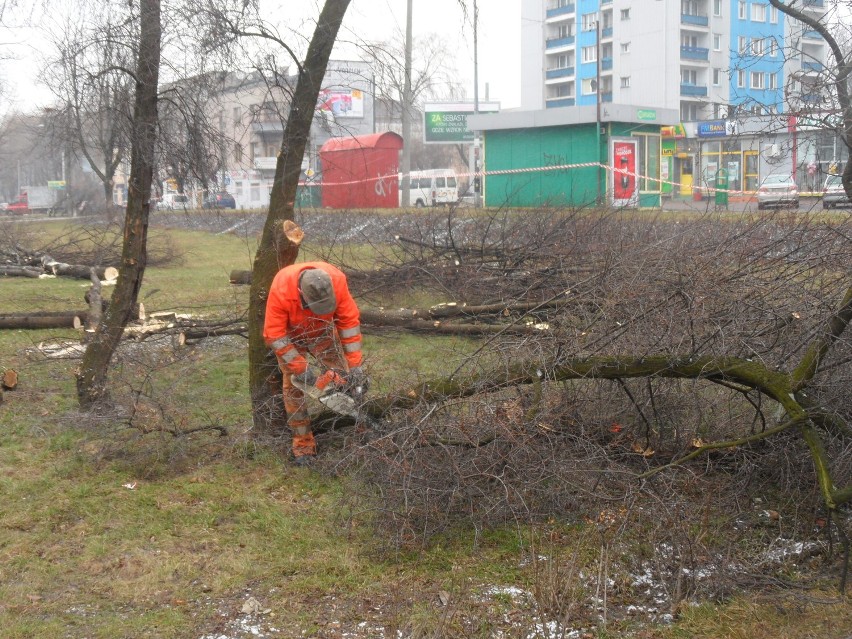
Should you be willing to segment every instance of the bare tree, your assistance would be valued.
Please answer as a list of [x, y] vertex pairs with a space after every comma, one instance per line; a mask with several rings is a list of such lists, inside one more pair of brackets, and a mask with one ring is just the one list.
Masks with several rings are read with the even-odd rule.
[[82, 408], [91, 408], [105, 397], [109, 365], [138, 299], [147, 260], [147, 236], [157, 123], [158, 85], [160, 65], [162, 26], [160, 0], [140, 0], [137, 61], [133, 75], [136, 87], [132, 129], [131, 164], [128, 187], [128, 198], [124, 226], [124, 240], [118, 281], [110, 305], [87, 348], [77, 374], [77, 387], [78, 399]]
[[262, 73], [270, 90], [288, 95], [291, 84], [285, 72], [291, 63], [297, 68], [297, 78], [290, 102], [275, 170], [268, 214], [254, 262], [249, 307], [249, 381], [255, 425], [262, 431], [285, 429], [283, 406], [280, 400], [281, 375], [274, 357], [266, 346], [262, 335], [268, 290], [277, 271], [295, 260], [297, 252], [283, 234], [282, 222], [293, 220], [296, 195], [301, 168], [329, 59], [350, 0], [325, 0], [303, 61], [294, 45], [261, 15], [260, 7], [253, 2], [219, 3], [201, 3], [192, 10], [203, 22], [201, 43], [204, 50], [231, 55], [243, 42], [255, 51], [256, 69]]
[[128, 45], [134, 18], [122, 7], [106, 3], [93, 17], [96, 23], [84, 27], [71, 27], [54, 37], [59, 57], [48, 65], [48, 79], [67, 114], [67, 138], [66, 149], [70, 151], [71, 143], [83, 155], [103, 186], [104, 202], [107, 211], [112, 210], [115, 175], [130, 148], [130, 129], [132, 105], [132, 76], [127, 72], [132, 66], [132, 50]]
[[[825, 83], [836, 101], [837, 108], [835, 113], [831, 113], [832, 121], [825, 125], [836, 131], [847, 148], [852, 150], [852, 100], [850, 100], [849, 83], [852, 66], [852, 52], [848, 48], [845, 50], [832, 31], [831, 26], [825, 18], [821, 20], [803, 11], [801, 3], [769, 0], [770, 4], [786, 15], [815, 31], [823, 38], [829, 47], [833, 63], [826, 70], [827, 78]], [[852, 198], [852, 162], [846, 162], [842, 176], [842, 183], [848, 196]], [[824, 117], [826, 113], [818, 112], [817, 117]], [[834, 125], [833, 120], [839, 120], [839, 124]]]

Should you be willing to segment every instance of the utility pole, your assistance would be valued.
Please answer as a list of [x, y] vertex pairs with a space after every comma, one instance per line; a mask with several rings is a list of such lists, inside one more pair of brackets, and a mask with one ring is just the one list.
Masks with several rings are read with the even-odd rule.
[[411, 149], [411, 118], [412, 98], [411, 94], [412, 88], [412, 22], [413, 0], [407, 0], [405, 51], [404, 74], [404, 83], [402, 101], [402, 129], [403, 145], [400, 170], [402, 174], [402, 180], [399, 186], [402, 190], [401, 207], [410, 207], [410, 187]]
[[[477, 0], [473, 0], [473, 32], [474, 76], [474, 115], [479, 114], [478, 61], [478, 9]], [[477, 129], [474, 133], [474, 147], [473, 151], [474, 157], [473, 168], [474, 178], [479, 184], [479, 188], [475, 190], [475, 207], [480, 208], [482, 203], [481, 196], [483, 180], [480, 174], [481, 160], [480, 133]]]
[[596, 203], [599, 207], [602, 203], [603, 187], [602, 189], [601, 148], [601, 139], [602, 135], [601, 126], [601, 50], [600, 44], [601, 36], [601, 24], [600, 26], [601, 13], [598, 12], [596, 23], [596, 127], [597, 151], [598, 168], [597, 166], [597, 198]]

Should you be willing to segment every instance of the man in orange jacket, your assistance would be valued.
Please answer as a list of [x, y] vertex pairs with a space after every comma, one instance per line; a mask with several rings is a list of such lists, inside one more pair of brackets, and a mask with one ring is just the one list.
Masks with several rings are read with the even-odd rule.
[[293, 384], [294, 380], [309, 387], [315, 385], [318, 378], [306, 359], [308, 353], [312, 354], [325, 370], [337, 371], [349, 387], [367, 390], [368, 381], [362, 367], [362, 341], [359, 310], [349, 291], [346, 277], [340, 270], [325, 262], [306, 262], [285, 267], [278, 272], [273, 281], [267, 301], [264, 329], [264, 338], [268, 347], [274, 351], [283, 374], [283, 398], [293, 436], [292, 451], [297, 464], [306, 465], [316, 454], [316, 446], [303, 392]]

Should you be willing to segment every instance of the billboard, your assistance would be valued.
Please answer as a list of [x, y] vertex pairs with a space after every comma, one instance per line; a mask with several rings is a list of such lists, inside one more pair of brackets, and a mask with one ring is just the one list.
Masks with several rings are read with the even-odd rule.
[[[424, 107], [424, 143], [447, 144], [474, 142], [474, 132], [468, 128], [467, 121], [468, 116], [474, 113], [474, 103], [426, 103]], [[498, 102], [479, 102], [478, 113], [494, 113], [499, 112], [500, 106]]]
[[360, 118], [364, 117], [364, 92], [358, 89], [324, 89], [319, 92], [319, 110], [330, 113], [336, 118]]
[[628, 138], [611, 138], [610, 155], [612, 159], [611, 183], [612, 205], [618, 207], [638, 207], [639, 195], [636, 173], [637, 169], [637, 140]]

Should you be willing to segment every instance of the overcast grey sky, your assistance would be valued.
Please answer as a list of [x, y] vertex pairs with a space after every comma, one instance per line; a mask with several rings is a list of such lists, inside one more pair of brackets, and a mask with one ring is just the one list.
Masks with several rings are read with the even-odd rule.
[[[478, 0], [479, 12], [478, 41], [480, 100], [485, 100], [487, 83], [489, 100], [500, 102], [504, 109], [520, 105], [520, 0]], [[28, 109], [49, 104], [53, 98], [48, 88], [37, 84], [38, 71], [43, 65], [44, 46], [37, 30], [21, 28], [3, 30], [0, 45], [13, 58], [0, 63], [0, 74], [6, 86], [3, 102], [6, 108]], [[454, 65], [469, 99], [473, 99], [473, 31], [469, 17], [466, 23], [459, 0], [413, 0], [414, 37], [439, 34], [446, 39], [455, 55]], [[340, 41], [359, 39], [372, 41], [392, 38], [393, 31], [404, 31], [406, 0], [353, 0], [346, 17]], [[289, 25], [304, 24], [303, 31], [310, 35], [312, 27], [304, 21], [315, 19], [319, 12], [317, 0], [263, 0], [265, 6], [269, 6], [267, 17], [279, 15]], [[354, 47], [342, 44], [334, 53], [336, 60], [358, 57]], [[473, 0], [461, 0], [471, 7]]]

